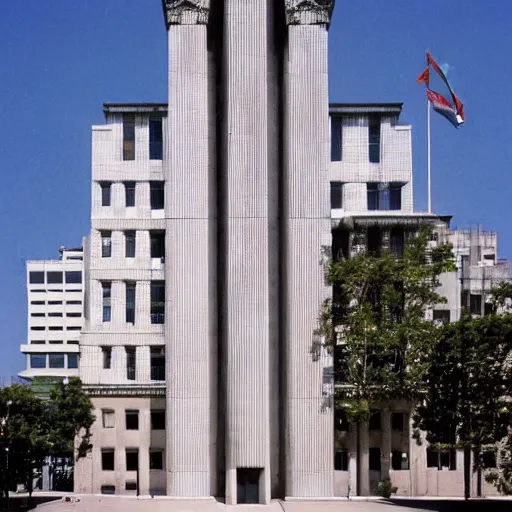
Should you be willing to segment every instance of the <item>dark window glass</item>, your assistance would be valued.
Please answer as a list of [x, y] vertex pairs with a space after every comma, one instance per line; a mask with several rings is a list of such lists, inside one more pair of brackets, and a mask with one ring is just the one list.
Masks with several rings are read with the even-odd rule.
[[45, 281], [44, 276], [44, 272], [40, 271], [31, 271], [29, 274], [29, 282], [32, 284], [44, 284]]
[[401, 210], [402, 186], [397, 184], [390, 185], [389, 200], [389, 210]]
[[342, 451], [337, 451], [335, 454], [335, 470], [342, 471], [348, 471], [348, 451], [346, 450], [340, 450]]
[[381, 417], [380, 412], [373, 412], [370, 417], [369, 422], [369, 430], [381, 430]]
[[79, 326], [68, 326], [66, 330], [69, 331], [80, 331], [81, 329], [81, 327]]
[[439, 469], [439, 452], [436, 451], [431, 449], [427, 448], [427, 467], [430, 468], [435, 468]]
[[36, 301], [31, 301], [31, 305], [45, 305], [45, 301], [41, 301], [35, 300]]
[[101, 203], [103, 207], [107, 207], [111, 206], [111, 183], [109, 182], [102, 182], [100, 183], [101, 191], [101, 199], [102, 203]]
[[474, 315], [481, 315], [482, 313], [482, 296], [478, 294], [471, 294], [470, 297], [470, 313]]
[[125, 484], [125, 490], [130, 491], [136, 491], [137, 489], [137, 483], [134, 481], [127, 481]]
[[391, 253], [394, 257], [399, 258], [403, 256], [404, 250], [405, 241], [404, 232], [403, 228], [397, 228], [392, 228], [390, 232], [390, 249]]
[[115, 454], [114, 450], [108, 449], [110, 450], [102, 450], [102, 470], [107, 471], [113, 471], [114, 469], [114, 454]]
[[31, 354], [30, 357], [30, 367], [33, 368], [46, 368], [46, 355], [44, 354]]
[[165, 231], [150, 231], [150, 252], [151, 258], [165, 258]]
[[69, 284], [78, 284], [82, 283], [82, 272], [80, 271], [67, 271], [65, 274], [66, 283]]
[[433, 320], [445, 324], [450, 322], [450, 310], [433, 310]]
[[128, 282], [126, 285], [126, 322], [134, 324], [135, 322], [135, 301], [136, 287], [136, 283], [132, 282]]
[[151, 428], [154, 430], [165, 430], [165, 410], [152, 410], [151, 413]]
[[101, 494], [110, 495], [115, 495], [115, 486], [111, 485], [102, 485], [101, 488]]
[[125, 414], [126, 422], [126, 429], [129, 430], [138, 430], [139, 428], [139, 411], [137, 410], [126, 410]]
[[48, 301], [48, 305], [62, 305], [63, 302], [61, 301], [55, 300], [51, 300], [53, 301]]
[[165, 321], [165, 281], [152, 281], [151, 284], [150, 298], [151, 300], [150, 308], [151, 322], [153, 324], [163, 324]]
[[394, 451], [392, 452], [391, 461], [391, 468], [394, 470], [400, 470], [404, 469], [404, 470], [408, 469], [407, 459], [404, 459], [403, 456], [402, 452], [398, 451]]
[[150, 181], [150, 201], [151, 209], [155, 210], [159, 210], [164, 208], [164, 181]]
[[159, 116], [150, 117], [149, 124], [149, 151], [151, 160], [162, 160], [163, 148], [162, 123], [162, 118]]
[[35, 344], [39, 345], [41, 344], [45, 344], [45, 340], [34, 340], [30, 341], [30, 344]]
[[135, 197], [136, 183], [134, 182], [126, 182], [124, 183], [125, 189], [125, 206], [128, 207], [134, 207], [135, 205]]
[[123, 114], [123, 160], [135, 160], [135, 114]]
[[111, 362], [112, 348], [110, 347], [102, 347], [103, 364], [103, 368], [106, 369], [110, 369], [111, 367]]
[[49, 368], [56, 368], [60, 369], [65, 367], [64, 362], [64, 354], [51, 354], [53, 353], [49, 354]]
[[126, 453], [126, 470], [129, 471], [137, 471], [138, 469], [138, 450], [127, 450]]
[[59, 272], [55, 271], [51, 271], [47, 272], [47, 283], [50, 284], [58, 284], [63, 282], [63, 274], [60, 270]]
[[109, 231], [102, 231], [101, 234], [102, 257], [111, 257], [112, 243], [111, 236], [111, 232]]
[[31, 317], [44, 317], [46, 316], [45, 313], [31, 313]]
[[136, 246], [136, 232], [134, 231], [125, 231], [125, 257], [128, 258], [135, 258]]
[[68, 368], [71, 369], [77, 369], [78, 367], [78, 355], [76, 354], [68, 354]]
[[367, 196], [368, 210], [379, 210], [379, 198], [378, 183], [367, 183]]
[[135, 380], [136, 376], [136, 351], [134, 347], [126, 347], [126, 357], [127, 379], [130, 380]]
[[70, 300], [72, 301], [67, 301], [66, 304], [69, 305], [81, 305], [82, 303], [82, 301], [80, 300]]
[[43, 331], [45, 330], [45, 326], [33, 326], [32, 325], [31, 330], [36, 331]]
[[67, 344], [74, 345], [78, 345], [79, 343], [79, 341], [77, 340], [69, 340], [68, 339]]
[[400, 412], [393, 412], [392, 415], [392, 430], [401, 432], [404, 431], [404, 413]]
[[369, 470], [376, 471], [380, 471], [381, 469], [381, 463], [380, 448], [370, 448], [369, 451]]
[[55, 345], [59, 344], [63, 344], [63, 340], [53, 340], [49, 341], [49, 344], [55, 344]]
[[151, 451], [150, 454], [150, 469], [155, 470], [162, 470], [163, 468], [163, 451]]
[[331, 209], [339, 209], [343, 207], [343, 183], [336, 181], [330, 183], [330, 191]]
[[342, 161], [342, 118], [331, 117], [331, 161]]
[[165, 350], [163, 346], [159, 347], [151, 347], [150, 360], [150, 366], [151, 380], [156, 381], [165, 381]]
[[380, 149], [381, 127], [381, 122], [380, 117], [376, 116], [372, 116], [369, 120], [369, 161], [373, 163], [380, 163]]
[[496, 451], [494, 450], [489, 450], [482, 453], [482, 464], [484, 468], [496, 468], [497, 466], [497, 462]]
[[49, 329], [51, 331], [61, 331], [63, 330], [63, 326], [50, 326]]
[[111, 322], [111, 282], [102, 282], [102, 302], [103, 318], [103, 322]]
[[71, 317], [78, 318], [82, 316], [80, 312], [68, 312], [70, 313], [66, 313], [67, 318], [68, 317]]
[[49, 315], [47, 316], [52, 317], [61, 317], [63, 316], [62, 312], [51, 312], [47, 314]]
[[79, 288], [77, 289], [69, 289], [66, 291], [71, 292], [76, 292], [81, 293], [82, 291], [83, 290]]

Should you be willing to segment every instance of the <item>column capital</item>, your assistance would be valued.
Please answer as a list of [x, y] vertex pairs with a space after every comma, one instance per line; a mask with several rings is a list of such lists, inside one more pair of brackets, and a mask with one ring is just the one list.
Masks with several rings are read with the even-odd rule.
[[334, 9], [335, 0], [285, 0], [286, 19], [287, 25], [309, 25], [322, 24], [329, 25], [333, 9]]
[[165, 22], [168, 29], [170, 25], [178, 24], [187, 25], [207, 24], [210, 10], [210, 0], [162, 0], [164, 12]]

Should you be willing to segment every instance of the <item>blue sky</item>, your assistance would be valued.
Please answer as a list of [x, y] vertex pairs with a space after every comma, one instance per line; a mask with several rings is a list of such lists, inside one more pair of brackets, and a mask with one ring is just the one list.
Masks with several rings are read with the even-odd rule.
[[[2, 180], [0, 191], [0, 378], [16, 374], [25, 367], [18, 345], [26, 340], [25, 259], [58, 258], [58, 246], [80, 246], [82, 236], [88, 234], [90, 207], [90, 126], [103, 123], [102, 102], [166, 102], [166, 40], [160, 0], [90, 0], [83, 2], [64, 0], [2, 0], [0, 7], [0, 169]], [[453, 226], [476, 224], [500, 233], [500, 257], [512, 257], [509, 198], [512, 182], [512, 129], [508, 116], [512, 110], [510, 49], [512, 45], [512, 2], [497, 0], [481, 2], [434, 0], [427, 2], [408, 0], [337, 0], [330, 32], [330, 100], [336, 102], [404, 102], [402, 122], [413, 125], [414, 175], [416, 210], [426, 210], [426, 110], [424, 88], [414, 82], [424, 66], [426, 48], [441, 64], [448, 63], [450, 81], [465, 105], [467, 124], [457, 130], [435, 113], [432, 119], [432, 150], [433, 208], [437, 213], [453, 215]]]

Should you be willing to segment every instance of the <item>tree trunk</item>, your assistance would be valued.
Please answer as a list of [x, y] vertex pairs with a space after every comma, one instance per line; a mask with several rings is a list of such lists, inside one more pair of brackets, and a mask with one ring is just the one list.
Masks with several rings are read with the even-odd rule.
[[466, 501], [470, 498], [471, 480], [471, 448], [469, 444], [465, 444], [464, 449], [464, 497]]

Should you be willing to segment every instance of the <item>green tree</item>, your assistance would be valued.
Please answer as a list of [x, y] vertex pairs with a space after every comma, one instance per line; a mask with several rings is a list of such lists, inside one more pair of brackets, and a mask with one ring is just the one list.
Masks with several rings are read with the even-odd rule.
[[[357, 442], [358, 472], [360, 468], [360, 425], [369, 418], [371, 403], [380, 403], [402, 398], [414, 403], [420, 395], [423, 378], [429, 367], [429, 362], [435, 343], [437, 328], [433, 322], [425, 319], [427, 309], [435, 304], [446, 301], [438, 294], [439, 276], [444, 272], [454, 270], [451, 246], [444, 244], [431, 247], [432, 231], [429, 226], [423, 226], [409, 239], [402, 256], [398, 258], [387, 251], [378, 256], [362, 253], [350, 259], [331, 260], [326, 268], [326, 279], [333, 288], [333, 297], [325, 301], [321, 309], [318, 334], [325, 342], [334, 359], [334, 378], [335, 386], [334, 401], [336, 412], [347, 416], [348, 421], [356, 424]], [[358, 473], [358, 486], [361, 479]]]
[[91, 434], [90, 430], [94, 420], [92, 412], [93, 407], [89, 397], [83, 392], [79, 378], [73, 378], [66, 384], [61, 382], [50, 391], [50, 400], [44, 400], [35, 396], [31, 386], [13, 385], [0, 390], [1, 447], [2, 451], [0, 458], [0, 490], [6, 498], [8, 490], [13, 488], [18, 483], [24, 483], [31, 495], [34, 469], [42, 466], [45, 458], [50, 455], [76, 452], [77, 459], [86, 455], [92, 446], [90, 442]]
[[507, 398], [512, 393], [512, 374], [507, 364], [512, 347], [512, 315], [491, 314], [482, 318], [472, 318], [466, 314], [461, 320], [443, 327], [439, 341], [431, 355], [431, 364], [423, 379], [424, 393], [423, 399], [415, 414], [415, 426], [427, 433], [427, 441], [436, 449], [460, 448], [464, 450], [464, 495], [466, 499], [470, 497], [471, 454], [474, 453], [475, 467], [481, 474], [481, 463], [479, 455], [483, 446], [496, 443], [507, 435], [507, 428], [511, 419]]

